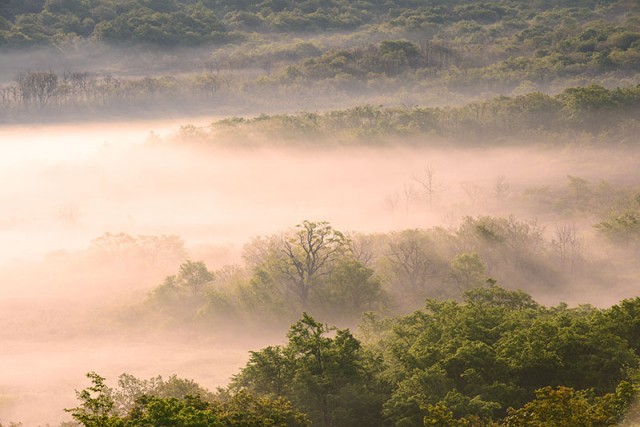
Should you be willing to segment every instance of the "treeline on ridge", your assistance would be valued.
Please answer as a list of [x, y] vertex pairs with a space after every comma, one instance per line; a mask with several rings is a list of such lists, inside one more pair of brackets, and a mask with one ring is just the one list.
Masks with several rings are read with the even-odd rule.
[[[473, 102], [461, 107], [386, 107], [369, 105], [320, 113], [301, 113], [270, 115], [263, 114], [252, 119], [232, 118], [215, 122], [209, 127], [183, 126], [178, 137], [190, 141], [214, 144], [261, 144], [265, 141], [304, 144], [307, 140], [312, 144], [370, 143], [394, 141], [391, 137], [417, 137], [411, 140], [418, 144], [428, 136], [444, 140], [516, 144], [526, 141], [556, 141], [558, 136], [563, 134], [586, 135], [586, 141], [619, 137], [617, 141], [626, 141], [633, 144], [639, 123], [640, 99], [640, 85], [610, 90], [596, 84], [586, 87], [569, 88], [554, 97], [537, 92], [513, 97], [502, 96], [486, 101]], [[425, 140], [433, 143], [433, 138]]]
[[[357, 7], [346, 1], [270, 2], [181, 1], [33, 0], [23, 2], [3, 1], [0, 16], [0, 47], [28, 52], [30, 46], [55, 45], [55, 58], [73, 57], [73, 52], [97, 51], [96, 41], [128, 48], [138, 44], [157, 46], [143, 52], [158, 52], [157, 47], [209, 45], [191, 53], [182, 48], [153, 56], [132, 73], [125, 64], [140, 61], [139, 55], [124, 56], [119, 66], [105, 69], [51, 69], [58, 59], [16, 69], [17, 76], [3, 76], [1, 117], [46, 115], [47, 111], [70, 109], [76, 114], [108, 107], [132, 107], [149, 111], [167, 109], [175, 99], [199, 107], [253, 105], [262, 97], [290, 106], [292, 98], [318, 100], [317, 93], [343, 103], [355, 97], [389, 99], [396, 103], [443, 105], [439, 96], [452, 97], [457, 103], [469, 96], [485, 98], [497, 94], [534, 92], [556, 93], [569, 86], [583, 86], [596, 81], [608, 87], [638, 83], [636, 75], [640, 67], [640, 22], [637, 18], [637, 3], [594, 1], [577, 5], [570, 1], [518, 2], [508, 0], [478, 3], [465, 1], [419, 3], [399, 1], [380, 3], [361, 1]], [[40, 79], [37, 97], [24, 91], [23, 84], [34, 84]], [[295, 16], [299, 23], [289, 27], [286, 16]], [[328, 29], [349, 28], [347, 33], [329, 33]], [[341, 24], [322, 23], [322, 19], [345, 21]], [[107, 49], [101, 56], [108, 57], [114, 53]], [[15, 85], [5, 83], [11, 78], [18, 80]], [[301, 35], [295, 31], [309, 31], [313, 33]], [[130, 77], [143, 73], [145, 78]]]
[[[356, 4], [343, 0], [272, 1], [184, 0], [123, 0], [8, 0], [3, 2], [0, 12], [0, 46], [26, 46], [58, 43], [69, 38], [91, 38], [113, 43], [146, 43], [166, 45], [191, 45], [212, 42], [226, 42], [237, 39], [242, 32], [315, 32], [331, 30], [355, 30], [366, 25], [378, 25], [410, 31], [429, 29], [444, 39], [456, 32], [458, 37], [464, 38], [466, 33], [493, 43], [497, 38], [512, 37], [526, 38], [528, 44], [535, 43], [542, 49], [554, 44], [555, 38], [564, 34], [553, 27], [554, 22], [546, 22], [563, 15], [565, 23], [563, 30], [569, 29], [577, 21], [617, 20], [635, 9], [632, 2], [591, 0], [577, 4], [569, 0], [557, 0], [525, 3], [511, 0], [488, 1], [479, 3], [461, 0], [420, 2], [408, 0], [395, 0], [382, 3], [364, 0]], [[584, 51], [593, 50], [593, 44], [602, 41], [598, 36], [590, 37], [586, 35], [577, 40]], [[628, 35], [628, 40], [620, 40], [617, 44], [624, 48], [638, 40]], [[532, 14], [545, 14], [546, 19], [531, 20]], [[530, 21], [532, 25], [523, 24]]]
[[[387, 141], [394, 136], [433, 137], [450, 140], [486, 142], [521, 140], [525, 137], [548, 139], [562, 135], [584, 135], [589, 139], [611, 139], [632, 142], [639, 126], [640, 85], [609, 89], [593, 83], [589, 86], [569, 88], [554, 96], [536, 92], [515, 96], [499, 96], [488, 100], [471, 102], [459, 107], [425, 107], [417, 106], [387, 107], [369, 104], [346, 109], [323, 112], [305, 112], [268, 115], [264, 113], [253, 118], [233, 117], [215, 122], [208, 127], [183, 126], [178, 136], [188, 141], [234, 145], [262, 144], [266, 137], [275, 144], [293, 140], [302, 145], [307, 141], [338, 145], [342, 143]], [[151, 115], [177, 108], [200, 108], [213, 105], [220, 107], [239, 106], [248, 101], [247, 94], [232, 83], [232, 78], [223, 74], [201, 73], [188, 78], [161, 77], [130, 80], [109, 76], [98, 78], [87, 73], [67, 73], [60, 75], [50, 71], [25, 73], [19, 76], [16, 84], [0, 88], [0, 121], [12, 121], [27, 117], [74, 117], [85, 114], [104, 114], [110, 118], [113, 112], [139, 108], [138, 113]]]

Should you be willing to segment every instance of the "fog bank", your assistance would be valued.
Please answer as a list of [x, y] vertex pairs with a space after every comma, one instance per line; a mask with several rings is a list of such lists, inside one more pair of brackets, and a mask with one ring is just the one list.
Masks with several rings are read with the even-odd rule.
[[[22, 421], [25, 426], [57, 422], [67, 417], [62, 408], [74, 405], [74, 390], [85, 387], [84, 373], [93, 370], [114, 381], [124, 371], [140, 377], [175, 374], [194, 379], [207, 387], [222, 386], [247, 358], [247, 351], [268, 344], [245, 339], [207, 342], [187, 336], [140, 335], [131, 331], [115, 331], [108, 320], [115, 307], [138, 301], [186, 258], [203, 259], [212, 269], [237, 261], [243, 245], [253, 237], [279, 233], [306, 219], [328, 221], [338, 230], [371, 233], [411, 228], [454, 227], [463, 215], [512, 215], [527, 220], [537, 220], [551, 232], [557, 224], [573, 221], [587, 238], [592, 235], [594, 218], [585, 215], [572, 218], [524, 198], [528, 190], [553, 192], [566, 186], [568, 174], [596, 184], [604, 180], [613, 185], [637, 186], [640, 182], [636, 169], [640, 152], [619, 148], [539, 148], [531, 147], [470, 149], [453, 147], [423, 148], [334, 148], [326, 150], [285, 148], [248, 150], [215, 148], [166, 140], [184, 121], [0, 128], [0, 198], [5, 208], [0, 214], [0, 289], [3, 295], [0, 304], [0, 419]], [[103, 253], [94, 241], [107, 233], [123, 234], [158, 244], [151, 236], [176, 236], [170, 251], [160, 253], [159, 247], [134, 256], [126, 252]], [[631, 275], [618, 294], [580, 293], [580, 301], [604, 305], [634, 294]], [[555, 302], [567, 295], [533, 295]], [[189, 119], [193, 124], [207, 124], [214, 118]]]

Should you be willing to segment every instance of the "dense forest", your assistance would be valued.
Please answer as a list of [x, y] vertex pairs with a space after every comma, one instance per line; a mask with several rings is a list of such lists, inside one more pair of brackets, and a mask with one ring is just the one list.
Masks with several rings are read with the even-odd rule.
[[249, 361], [226, 389], [211, 393], [191, 381], [177, 378], [141, 380], [126, 374], [121, 376], [116, 389], [107, 388], [103, 378], [94, 373], [88, 374], [93, 386], [77, 393], [81, 405], [68, 410], [76, 420], [87, 426], [137, 426], [160, 425], [193, 426], [207, 425], [246, 426], [270, 425], [279, 426], [379, 426], [388, 425], [411, 426], [613, 426], [623, 421], [636, 395], [635, 380], [640, 357], [637, 346], [639, 299], [626, 300], [606, 310], [583, 306], [572, 309], [565, 306], [543, 307], [523, 292], [506, 290], [492, 284], [465, 292], [462, 302], [427, 300], [424, 307], [410, 314], [381, 320], [370, 314], [361, 325], [361, 340], [348, 330], [329, 327], [305, 313], [289, 330], [287, 343], [252, 352]]
[[447, 106], [503, 95], [516, 96], [538, 91], [555, 95], [569, 87], [598, 83], [608, 88], [636, 86], [640, 60], [640, 26], [636, 1], [574, 1], [418, 2], [280, 2], [51, 0], [4, 1], [0, 10], [0, 48], [7, 59], [7, 66], [0, 76], [0, 120], [11, 122], [48, 120], [86, 116], [97, 118], [219, 111], [257, 114], [266, 110], [300, 110], [374, 104]]
[[[634, 0], [357, 0], [0, 0], [0, 151], [1, 202], [0, 235], [8, 240], [0, 257], [0, 348], [7, 348], [0, 374], [0, 427], [55, 425], [62, 427], [235, 426], [630, 427], [640, 422], [640, 298], [637, 293], [640, 249], [640, 3]], [[181, 121], [171, 132], [155, 133], [124, 143], [127, 128], [141, 122], [151, 127], [170, 119]], [[17, 255], [42, 237], [44, 254]], [[74, 146], [74, 129], [85, 126], [92, 137]], [[48, 404], [55, 412], [29, 414]]]

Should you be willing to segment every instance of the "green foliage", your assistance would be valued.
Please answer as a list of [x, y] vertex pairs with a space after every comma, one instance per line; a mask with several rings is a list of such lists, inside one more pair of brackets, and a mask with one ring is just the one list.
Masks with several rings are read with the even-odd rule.
[[122, 43], [145, 43], [168, 46], [175, 45], [194, 45], [209, 42], [228, 41], [229, 37], [225, 28], [219, 21], [213, 12], [202, 7], [192, 7], [174, 12], [163, 12], [141, 7], [119, 15], [115, 19], [108, 21], [103, 21], [96, 25], [94, 32], [94, 37], [107, 42]]
[[313, 306], [326, 316], [333, 319], [337, 322], [353, 323], [359, 319], [362, 313], [370, 311], [383, 311], [386, 305], [386, 298], [380, 278], [375, 276], [373, 270], [366, 267], [354, 259], [346, 258], [337, 263], [332, 269], [323, 286], [317, 289], [313, 296]]
[[337, 426], [362, 425], [375, 425], [380, 423], [380, 410], [381, 398], [379, 388], [371, 378], [368, 369], [375, 369], [359, 342], [351, 334], [348, 330], [336, 330], [318, 322], [305, 312], [299, 321], [292, 325], [288, 334], [288, 344], [284, 346], [268, 347], [258, 352], [252, 352], [249, 362], [233, 380], [231, 390], [245, 388], [254, 393], [286, 397], [308, 414], [315, 425], [333, 425]]
[[76, 392], [77, 398], [81, 402], [79, 407], [64, 410], [72, 414], [73, 418], [86, 427], [115, 427], [124, 425], [117, 415], [115, 415], [113, 398], [111, 396], [111, 390], [105, 385], [105, 379], [94, 372], [87, 373], [87, 376], [91, 381], [92, 385], [82, 391]]
[[206, 402], [197, 397], [188, 396], [183, 399], [169, 398], [162, 398], [154, 396], [144, 396], [137, 400], [136, 405], [125, 418], [127, 426], [174, 426], [181, 427], [214, 426], [258, 427], [266, 425], [283, 427], [304, 426], [310, 425], [305, 416], [291, 409], [290, 404], [282, 399], [271, 400], [264, 398], [256, 398], [241, 390], [229, 400], [221, 404], [216, 402]]
[[[592, 283], [602, 265], [585, 266], [580, 236], [573, 227], [558, 228], [553, 238], [546, 236], [543, 228], [534, 222], [519, 221], [512, 217], [479, 216], [464, 218], [458, 228], [413, 229], [373, 235], [354, 235], [351, 240], [325, 222], [305, 222], [283, 234], [257, 238], [244, 247], [244, 263], [211, 271], [201, 262], [185, 261], [177, 274], [169, 276], [151, 292], [145, 305], [136, 309], [136, 316], [142, 321], [163, 324], [198, 326], [209, 328], [222, 321], [229, 322], [239, 328], [246, 326], [261, 328], [271, 325], [285, 326], [305, 310], [316, 316], [326, 317], [343, 326], [353, 326], [366, 311], [378, 314], [400, 313], [417, 308], [425, 298], [465, 299], [478, 306], [502, 304], [512, 309], [532, 308], [537, 305], [524, 293], [500, 293], [492, 286], [498, 281], [509, 281], [511, 289], [539, 290], [541, 286], [560, 286], [567, 281], [563, 274], [579, 275]], [[586, 198], [594, 205], [608, 190], [591, 191], [582, 180], [574, 177], [568, 193], [559, 197], [569, 200]], [[135, 238], [120, 236], [114, 241], [135, 247]], [[112, 247], [111, 237], [100, 244], [106, 248]], [[627, 192], [620, 192], [620, 201], [627, 200]]]
[[503, 277], [512, 277], [514, 281], [517, 276], [525, 278], [544, 277], [545, 265], [546, 246], [543, 235], [543, 228], [534, 222], [519, 221], [512, 217], [508, 218], [485, 216], [474, 217], [465, 217], [458, 231], [458, 238], [479, 255], [489, 271], [499, 270], [507, 274]]
[[[636, 19], [637, 5], [623, 0], [582, 3], [571, 1], [521, 3], [508, 0], [477, 3], [461, 0], [426, 4], [412, 1], [375, 2], [364, 0], [356, 4], [343, 0], [292, 2], [215, 1], [77, 0], [26, 1], [6, 0], [0, 12], [0, 49], [13, 50], [50, 45], [67, 55], [86, 45], [93, 51], [96, 42], [169, 49], [143, 65], [145, 70], [154, 69], [161, 73], [178, 63], [195, 65], [180, 68], [180, 75], [132, 77], [91, 76], [80, 92], [61, 75], [44, 97], [33, 97], [31, 91], [15, 93], [16, 84], [0, 87], [2, 120], [41, 120], [49, 115], [101, 114], [105, 111], [125, 116], [129, 110], [160, 114], [170, 108], [197, 110], [226, 106], [291, 106], [291, 97], [317, 99], [316, 109], [348, 101], [350, 105], [383, 102], [410, 105], [440, 105], [445, 98], [456, 104], [468, 96], [483, 100], [492, 95], [512, 93], [512, 97], [451, 109], [425, 109], [418, 114], [377, 114], [372, 127], [365, 123], [345, 133], [349, 136], [365, 137], [425, 133], [468, 141], [470, 135], [490, 142], [510, 135], [547, 137], [546, 133], [569, 133], [583, 129], [595, 135], [623, 134], [627, 139], [637, 131], [637, 93], [609, 91], [606, 87], [636, 83], [640, 62], [640, 25]], [[309, 121], [282, 115], [270, 123], [300, 131]], [[203, 45], [217, 45], [213, 51], [197, 50], [195, 61], [181, 48]], [[574, 85], [584, 86], [557, 96], [542, 95]], [[310, 123], [311, 129], [332, 137], [332, 129]], [[20, 70], [15, 74], [45, 73], [41, 70]], [[304, 41], [291, 35], [301, 32], [308, 33]], [[123, 75], [137, 75], [139, 71], [122, 70]], [[196, 78], [203, 65], [208, 72]], [[349, 31], [331, 35], [331, 30]]]
[[495, 285], [495, 281], [491, 280], [487, 280], [489, 286], [484, 288], [477, 288], [469, 290], [464, 293], [465, 299], [469, 304], [484, 307], [493, 307], [514, 310], [535, 309], [539, 308], [539, 304], [536, 303], [531, 296], [522, 291], [518, 290], [512, 291], [501, 288]]
[[312, 222], [306, 221], [296, 226], [298, 230], [290, 237], [282, 241], [282, 251], [284, 255], [278, 266], [282, 274], [293, 283], [295, 292], [299, 298], [303, 309], [307, 308], [310, 290], [321, 276], [328, 274], [333, 263], [342, 257], [348, 249], [348, 241], [342, 233], [333, 229], [328, 222]]
[[149, 293], [146, 303], [148, 313], [154, 320], [160, 315], [165, 322], [181, 324], [185, 322], [193, 322], [197, 319], [202, 308], [211, 304], [219, 308], [229, 305], [226, 299], [217, 289], [214, 274], [208, 270], [205, 264], [201, 261], [196, 262], [188, 260], [181, 264], [177, 275], [167, 276], [162, 284]]
[[[5, 0], [0, 15], [8, 22], [0, 26], [0, 47], [19, 48], [30, 46], [64, 44], [65, 40], [90, 39], [115, 44], [138, 44], [171, 47], [249, 40], [266, 35], [300, 33], [324, 34], [334, 31], [350, 31], [357, 39], [366, 40], [373, 34], [378, 43], [363, 47], [348, 40], [330, 48], [319, 59], [317, 51], [294, 59], [299, 61], [291, 68], [291, 57], [282, 61], [274, 55], [268, 68], [275, 62], [280, 70], [278, 79], [311, 81], [328, 80], [340, 88], [346, 82], [360, 82], [360, 89], [379, 78], [378, 74], [420, 81], [425, 75], [436, 75], [451, 89], [473, 86], [480, 81], [484, 87], [497, 88], [506, 84], [513, 89], [525, 79], [546, 86], [553, 80], [618, 70], [637, 72], [640, 66], [640, 29], [633, 17], [638, 5], [623, 0], [578, 2], [571, 0], [522, 3], [510, 0], [476, 3], [465, 0], [427, 3], [401, 0], [379, 2], [364, 0], [355, 3], [344, 0], [310, 1], [248, 1], [210, 0], [206, 1], [86, 0]], [[388, 35], [389, 40], [380, 40], [379, 35]]]
[[640, 242], [640, 213], [635, 210], [628, 210], [619, 214], [611, 214], [609, 218], [594, 225], [594, 226], [599, 233], [611, 241], [618, 243], [638, 245]]
[[510, 410], [503, 424], [506, 427], [523, 427], [546, 426], [569, 427], [578, 426], [582, 427], [611, 426], [617, 425], [621, 420], [631, 404], [634, 395], [631, 384], [622, 381], [615, 392], [599, 397], [595, 396], [591, 391], [577, 391], [571, 388], [561, 386], [556, 388], [545, 387], [535, 391], [536, 398], [517, 410]]
[[637, 370], [639, 366], [637, 300], [626, 300], [606, 311], [585, 305], [570, 309], [565, 305], [544, 308], [524, 292], [505, 290], [489, 280], [487, 285], [467, 291], [462, 302], [427, 300], [424, 307], [410, 314], [380, 320], [370, 312], [361, 327], [365, 345], [348, 330], [327, 326], [306, 313], [290, 327], [286, 344], [251, 352], [248, 363], [233, 379], [228, 389], [214, 395], [192, 381], [175, 377], [140, 380], [130, 375], [121, 375], [118, 389], [109, 389], [100, 375], [90, 372], [91, 387], [77, 393], [80, 405], [67, 411], [84, 426], [140, 426], [157, 425], [198, 426], [202, 425], [275, 426], [349, 426], [353, 425], [442, 426], [612, 426], [624, 419], [637, 393]]
[[640, 343], [636, 338], [640, 332], [640, 298], [635, 298], [631, 299], [626, 299], [604, 311], [601, 321], [603, 326], [612, 333], [618, 336], [628, 343], [635, 352], [640, 356]]
[[364, 346], [346, 330], [335, 331], [306, 314], [290, 328], [288, 344], [251, 353], [250, 361], [234, 379], [230, 390], [245, 389], [258, 395], [283, 396], [310, 415], [314, 425], [481, 426], [612, 426], [624, 418], [636, 393], [632, 382], [638, 363], [633, 316], [633, 300], [608, 311], [586, 306], [570, 309], [565, 306], [545, 308], [521, 291], [509, 291], [493, 285], [466, 292], [464, 302], [428, 300], [424, 308], [411, 314], [379, 321], [369, 314], [362, 329], [368, 345]]
[[168, 398], [183, 399], [187, 396], [200, 396], [210, 401], [214, 398], [213, 394], [196, 383], [193, 380], [183, 379], [173, 375], [166, 380], [159, 376], [145, 380], [139, 379], [132, 375], [124, 373], [118, 379], [118, 388], [110, 390], [110, 395], [113, 401], [116, 413], [121, 414], [127, 414], [133, 409], [137, 401], [144, 396], [153, 396], [159, 398]]
[[[193, 427], [216, 426], [258, 427], [263, 426], [286, 427], [297, 427], [308, 426], [309, 422], [306, 416], [293, 408], [289, 402], [281, 398], [273, 399], [262, 397], [256, 397], [242, 390], [229, 396], [224, 400], [215, 400], [211, 394], [190, 380], [183, 380], [174, 376], [165, 382], [159, 377], [146, 381], [141, 381], [130, 375], [121, 376], [119, 383], [122, 388], [118, 390], [112, 390], [105, 385], [105, 379], [94, 373], [88, 373], [92, 386], [76, 393], [81, 405], [71, 409], [66, 409], [79, 424], [86, 427], [136, 427], [159, 426]], [[117, 403], [125, 395], [128, 399], [125, 406], [117, 407]]]
[[464, 291], [482, 286], [486, 281], [487, 277], [486, 268], [479, 255], [475, 253], [462, 253], [454, 258], [450, 263], [448, 275], [449, 280], [457, 289], [459, 293], [463, 293]]
[[594, 388], [599, 395], [613, 392], [621, 381], [628, 378], [625, 373], [626, 367], [637, 366], [637, 360], [627, 341], [621, 340], [601, 325], [598, 311], [590, 307], [573, 310], [544, 308], [535, 303], [528, 294], [504, 290], [493, 285], [466, 293], [464, 303], [427, 301], [425, 309], [395, 321], [385, 347], [387, 368], [385, 374], [392, 382], [394, 391], [384, 406], [385, 415], [400, 425], [416, 425], [422, 418], [437, 425], [449, 416], [459, 421], [473, 417], [495, 420], [505, 414], [507, 408], [522, 406], [536, 389], [550, 385], [562, 385], [584, 389]]
[[188, 260], [180, 265], [178, 275], [166, 277], [163, 285], [157, 288], [154, 293], [154, 298], [159, 299], [177, 297], [182, 294], [187, 294], [191, 296], [200, 296], [206, 292], [210, 287], [211, 283], [214, 279], [213, 273], [208, 270], [205, 264], [201, 261], [195, 262]]
[[278, 310], [282, 311], [282, 306], [294, 308], [293, 313], [300, 309], [320, 312], [340, 320], [354, 321], [365, 311], [384, 307], [385, 298], [380, 281], [371, 269], [367, 268], [354, 258], [350, 250], [349, 239], [339, 231], [334, 229], [326, 222], [315, 222], [303, 221], [293, 232], [281, 239], [273, 239], [256, 243], [246, 251], [256, 250], [256, 255], [248, 254], [254, 264], [254, 275], [252, 281], [255, 291], [260, 292], [261, 288], [269, 289], [271, 294], [280, 295]]
[[283, 325], [296, 318], [304, 309], [327, 316], [347, 324], [355, 324], [365, 311], [384, 311], [389, 303], [381, 277], [357, 260], [351, 251], [349, 239], [326, 222], [315, 222], [305, 221], [287, 234], [256, 239], [245, 247], [245, 266], [228, 266], [215, 272], [209, 271], [203, 262], [186, 261], [180, 265], [178, 274], [166, 277], [163, 283], [151, 292], [144, 307], [140, 307], [138, 314], [150, 321], [159, 321], [163, 324], [197, 324], [208, 327], [220, 321], [234, 321], [238, 328], [247, 325], [264, 328], [267, 324]]
[[[282, 140], [298, 141], [301, 136], [308, 135], [327, 144], [346, 143], [396, 143], [398, 136], [402, 136], [405, 141], [412, 144], [437, 143], [437, 138], [418, 138], [422, 136], [438, 137], [460, 143], [472, 139], [476, 143], [517, 140], [514, 136], [536, 140], [536, 132], [546, 139], [548, 135], [568, 135], [577, 130], [588, 132], [595, 137], [620, 133], [620, 137], [628, 137], [637, 124], [635, 117], [640, 108], [640, 86], [609, 90], [601, 86], [592, 86], [588, 88], [570, 88], [554, 97], [537, 92], [510, 98], [502, 96], [488, 101], [476, 102], [457, 108], [406, 108], [373, 106], [369, 105], [319, 114], [315, 113], [302, 113], [272, 116], [262, 115], [254, 119], [231, 122], [227, 120], [215, 123], [206, 131], [210, 135], [204, 138], [214, 144], [219, 140], [244, 138], [245, 143], [255, 140], [269, 140], [277, 137]], [[594, 91], [604, 96], [588, 101], [580, 100], [584, 91], [590, 92]]]

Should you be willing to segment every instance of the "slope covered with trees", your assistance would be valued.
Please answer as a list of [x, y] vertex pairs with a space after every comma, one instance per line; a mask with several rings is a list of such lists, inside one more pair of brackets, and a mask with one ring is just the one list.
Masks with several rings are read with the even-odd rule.
[[[446, 105], [503, 94], [521, 95], [537, 90], [554, 95], [566, 88], [597, 83], [609, 88], [637, 85], [640, 62], [640, 29], [638, 4], [627, 0], [579, 2], [563, 1], [428, 2], [392, 1], [383, 3], [334, 1], [278, 2], [61, 0], [10, 1], [3, 2], [0, 11], [0, 51], [12, 65], [5, 74], [0, 72], [0, 121], [40, 120], [76, 115], [124, 114], [185, 114], [212, 108], [257, 113], [263, 110], [312, 109], [369, 103]], [[38, 51], [37, 57], [15, 61], [10, 55]], [[85, 55], [93, 61], [79, 60]]]
[[461, 302], [428, 300], [423, 308], [410, 314], [381, 320], [369, 315], [360, 327], [360, 339], [347, 330], [329, 327], [305, 313], [289, 330], [287, 343], [252, 352], [248, 363], [233, 379], [229, 387], [213, 395], [192, 382], [173, 378], [165, 382], [160, 378], [144, 381], [128, 375], [121, 376], [118, 390], [109, 389], [98, 374], [88, 374], [94, 385], [78, 393], [80, 406], [67, 410], [84, 426], [210, 425], [339, 426], [526, 426], [613, 426], [624, 420], [638, 392], [637, 374], [640, 357], [636, 340], [638, 299], [628, 300], [605, 310], [586, 305], [572, 309], [565, 306], [543, 307], [526, 294], [489, 285], [466, 292]]

